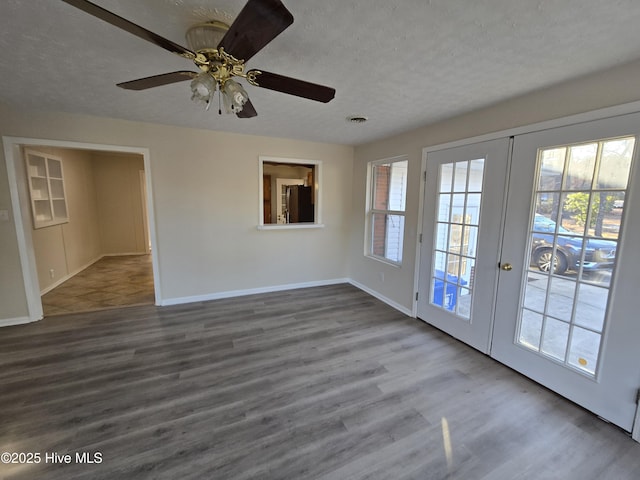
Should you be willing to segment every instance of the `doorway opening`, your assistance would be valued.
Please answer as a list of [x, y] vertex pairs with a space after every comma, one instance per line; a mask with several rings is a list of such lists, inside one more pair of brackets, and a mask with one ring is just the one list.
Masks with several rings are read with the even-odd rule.
[[[155, 245], [149, 154], [147, 149], [9, 137], [4, 137], [6, 158], [29, 314], [28, 321], [35, 321], [47, 316], [131, 305], [160, 303], [158, 272]], [[27, 150], [31, 155], [60, 158], [62, 189], [50, 190], [52, 200], [63, 192], [69, 217], [52, 225], [38, 221], [33, 206], [36, 199], [41, 205], [47, 197], [47, 182], [35, 179], [39, 172], [31, 168], [32, 158], [26, 155]], [[37, 192], [32, 191], [34, 181], [43, 188]]]

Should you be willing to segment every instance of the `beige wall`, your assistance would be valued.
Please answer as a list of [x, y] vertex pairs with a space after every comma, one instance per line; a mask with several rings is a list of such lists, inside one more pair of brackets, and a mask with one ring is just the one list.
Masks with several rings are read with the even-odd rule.
[[[238, 135], [60, 113], [19, 111], [0, 104], [0, 135], [39, 138], [148, 148], [150, 153], [161, 289], [164, 300], [255, 288], [349, 277], [401, 306], [411, 308], [412, 303], [419, 195], [419, 175], [423, 147], [600, 108], [639, 100], [640, 61], [563, 84], [427, 127], [357, 147], [352, 147], [264, 137]], [[259, 155], [323, 160], [323, 229], [258, 231], [258, 159]], [[401, 269], [363, 257], [366, 161], [403, 155], [409, 156], [409, 176], [404, 261]], [[14, 219], [0, 224], [0, 320], [27, 315], [26, 298], [22, 283]], [[11, 209], [5, 162], [0, 160], [0, 209]]]
[[[575, 80], [494, 105], [490, 107], [399, 135], [359, 146], [355, 150], [352, 201], [353, 208], [351, 237], [349, 250], [350, 278], [410, 311], [413, 301], [419, 202], [420, 174], [423, 147], [430, 146], [463, 139], [607, 107], [640, 100], [640, 89], [636, 80], [640, 77], [640, 61]], [[400, 269], [363, 256], [364, 235], [366, 176], [367, 162], [407, 154], [409, 159], [407, 202], [403, 264]]]
[[[347, 245], [350, 217], [353, 147], [189, 129], [60, 113], [19, 111], [0, 104], [0, 135], [100, 144], [148, 148], [150, 153], [150, 178], [153, 190], [156, 232], [161, 294], [165, 301], [233, 291], [336, 279], [347, 277]], [[258, 159], [260, 155], [323, 161], [323, 221], [325, 229], [258, 231], [259, 197]], [[27, 308], [18, 255], [15, 226], [12, 220], [0, 224], [1, 261], [0, 320], [26, 316]], [[4, 155], [0, 161], [0, 209], [11, 209]]]
[[134, 154], [124, 154], [108, 152], [93, 152], [93, 159], [95, 191], [97, 200], [101, 246], [101, 251], [103, 255], [145, 253], [149, 250], [145, 240], [144, 220], [145, 214], [143, 207], [142, 191], [140, 181], [140, 172], [145, 170], [142, 156]]
[[69, 275], [73, 275], [97, 259], [101, 251], [97, 217], [98, 213], [93, 183], [94, 174], [91, 155], [87, 151], [47, 147], [36, 147], [34, 150], [62, 158], [69, 222], [62, 224], [31, 230], [40, 289], [44, 290], [60, 281]]

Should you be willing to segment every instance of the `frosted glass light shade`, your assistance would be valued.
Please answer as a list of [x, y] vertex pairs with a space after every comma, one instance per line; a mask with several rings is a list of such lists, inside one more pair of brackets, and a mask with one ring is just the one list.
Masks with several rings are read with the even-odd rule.
[[193, 26], [186, 32], [186, 39], [189, 49], [195, 52], [206, 50], [216, 49], [229, 27], [227, 24], [217, 21], [213, 21]]

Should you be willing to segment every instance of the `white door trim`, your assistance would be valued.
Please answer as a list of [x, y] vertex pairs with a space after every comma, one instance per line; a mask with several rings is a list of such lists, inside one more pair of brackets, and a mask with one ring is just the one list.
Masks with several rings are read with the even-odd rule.
[[23, 323], [33, 322], [43, 318], [43, 313], [36, 267], [31, 228], [28, 197], [26, 191], [26, 183], [24, 169], [20, 167], [22, 163], [22, 157], [21, 146], [45, 146], [61, 148], [130, 153], [142, 155], [146, 174], [147, 209], [151, 243], [153, 252], [152, 261], [156, 305], [160, 305], [162, 301], [155, 222], [151, 177], [150, 150], [146, 148], [98, 144], [59, 140], [41, 139], [22, 137], [2, 136], [8, 179], [19, 252], [27, 301], [28, 315]]

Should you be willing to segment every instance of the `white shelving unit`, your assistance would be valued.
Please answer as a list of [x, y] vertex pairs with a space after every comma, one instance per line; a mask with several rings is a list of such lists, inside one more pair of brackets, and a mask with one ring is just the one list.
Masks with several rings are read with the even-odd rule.
[[28, 149], [25, 152], [27, 172], [31, 202], [33, 223], [35, 229], [69, 222], [64, 184], [62, 158]]

